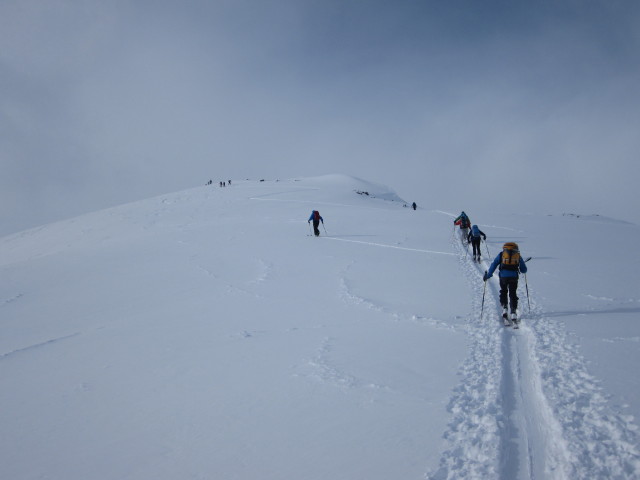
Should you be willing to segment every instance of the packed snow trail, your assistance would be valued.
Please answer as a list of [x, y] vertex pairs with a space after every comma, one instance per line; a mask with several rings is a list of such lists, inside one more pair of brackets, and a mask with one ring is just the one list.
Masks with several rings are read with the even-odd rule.
[[[534, 298], [530, 298], [532, 311], [525, 314], [519, 330], [503, 326], [499, 313], [499, 287], [495, 279], [489, 280], [485, 294], [484, 315], [480, 318], [480, 303], [483, 293], [482, 274], [489, 265], [475, 263], [461, 245], [457, 235], [452, 242], [465, 275], [472, 289], [472, 314], [469, 319], [470, 355], [461, 368], [462, 382], [455, 390], [449, 406], [453, 418], [444, 436], [448, 446], [442, 455], [439, 468], [427, 477], [433, 480], [494, 478], [530, 480], [537, 479], [608, 478], [624, 479], [638, 478], [639, 462], [636, 430], [630, 419], [612, 412], [595, 381], [587, 372], [583, 360], [566, 338], [561, 326], [546, 319]], [[520, 313], [527, 307], [524, 284], [519, 284]]]
[[502, 403], [505, 417], [504, 430], [501, 435], [500, 470], [505, 478], [531, 478], [560, 479], [567, 478], [569, 458], [566, 444], [562, 436], [562, 431], [549, 406], [542, 390], [540, 373], [537, 363], [531, 360], [533, 356], [529, 341], [533, 340], [530, 328], [524, 326], [516, 333], [505, 329], [503, 333], [503, 352]]
[[449, 252], [445, 252], [430, 250], [403, 247], [395, 245], [389, 245], [372, 242], [368, 242], [348, 239], [325, 235], [321, 235], [322, 239], [334, 240], [346, 242], [355, 243], [378, 247], [388, 248], [409, 251], [431, 254], [444, 255], [456, 255]]

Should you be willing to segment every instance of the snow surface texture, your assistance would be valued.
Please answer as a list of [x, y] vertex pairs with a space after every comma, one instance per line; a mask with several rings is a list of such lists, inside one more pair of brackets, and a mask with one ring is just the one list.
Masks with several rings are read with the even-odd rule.
[[[496, 256], [503, 241], [516, 240], [530, 261], [527, 282], [520, 281], [521, 329], [504, 328], [499, 320], [497, 278], [481, 282], [491, 258], [475, 264], [453, 229], [452, 220], [459, 212], [430, 211], [426, 205], [413, 212], [391, 189], [343, 175], [273, 182], [234, 181], [231, 187], [206, 186], [86, 215], [0, 239], [0, 423], [0, 478], [7, 479], [434, 479], [629, 479], [640, 477], [637, 419], [640, 414], [640, 291], [639, 260], [632, 253], [639, 233], [636, 225], [588, 215], [522, 216], [466, 211], [489, 237], [482, 250]], [[319, 209], [326, 223], [317, 239], [305, 223], [312, 209]], [[479, 316], [484, 291], [484, 316]]]

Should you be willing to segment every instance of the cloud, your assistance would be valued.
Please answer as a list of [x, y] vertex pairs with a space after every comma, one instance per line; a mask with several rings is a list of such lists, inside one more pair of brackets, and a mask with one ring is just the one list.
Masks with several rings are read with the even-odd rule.
[[494, 2], [262, 1], [88, 2], [20, 0], [3, 2], [0, 8], [0, 100], [3, 141], [0, 147], [2, 233], [90, 210], [204, 183], [208, 178], [268, 178], [341, 172], [387, 183], [421, 203], [450, 209], [495, 208], [505, 193], [511, 199], [508, 208], [551, 211], [587, 209], [586, 213], [632, 216], [633, 175], [637, 176], [638, 126], [638, 7], [633, 3], [542, 2], [535, 5]]

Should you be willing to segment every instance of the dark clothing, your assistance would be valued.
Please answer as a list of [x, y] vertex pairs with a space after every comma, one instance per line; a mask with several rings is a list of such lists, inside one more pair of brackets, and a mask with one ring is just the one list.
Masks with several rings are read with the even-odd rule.
[[473, 254], [475, 258], [476, 254], [478, 257], [481, 256], [481, 247], [480, 249], [481, 243], [481, 237], [474, 237], [470, 235], [469, 237], [470, 239], [471, 244], [473, 248]]
[[417, 204], [414, 202], [412, 203], [412, 207], [415, 211], [417, 207]]
[[481, 236], [482, 237], [486, 240], [486, 235], [480, 230], [475, 226], [473, 228], [477, 229], [476, 230], [477, 235], [474, 235], [474, 231], [473, 229], [469, 232], [468, 237], [468, 241], [470, 242], [475, 238], [477, 238], [479, 242]]
[[311, 214], [308, 220], [308, 221], [315, 220], [324, 222], [322, 216], [320, 216], [319, 212], [314, 210]]
[[469, 218], [464, 211], [459, 216], [454, 219], [454, 225], [459, 225], [461, 229], [467, 229], [471, 227], [471, 223]]
[[309, 222], [313, 221], [313, 225], [315, 237], [320, 235], [319, 225], [321, 221], [324, 224], [322, 216], [320, 216], [319, 212], [315, 210], [313, 210], [308, 220], [308, 222]]
[[518, 286], [518, 277], [499, 277], [500, 285], [500, 292], [499, 297], [501, 305], [505, 308], [510, 305], [511, 312], [516, 312], [518, 304], [517, 288]]
[[[472, 244], [474, 258], [477, 254], [477, 256], [481, 256], [481, 251], [480, 247], [481, 243], [481, 236], [486, 240], [486, 236], [481, 230], [477, 229], [477, 226], [474, 226], [467, 236], [467, 240]], [[477, 235], [473, 236], [475, 228]]]

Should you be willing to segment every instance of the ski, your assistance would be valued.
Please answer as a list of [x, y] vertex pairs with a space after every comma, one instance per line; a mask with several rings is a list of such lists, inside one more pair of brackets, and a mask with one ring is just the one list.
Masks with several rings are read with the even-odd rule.
[[502, 315], [502, 317], [503, 323], [505, 327], [509, 327], [512, 326], [512, 322], [509, 319], [507, 314], [506, 313]]

